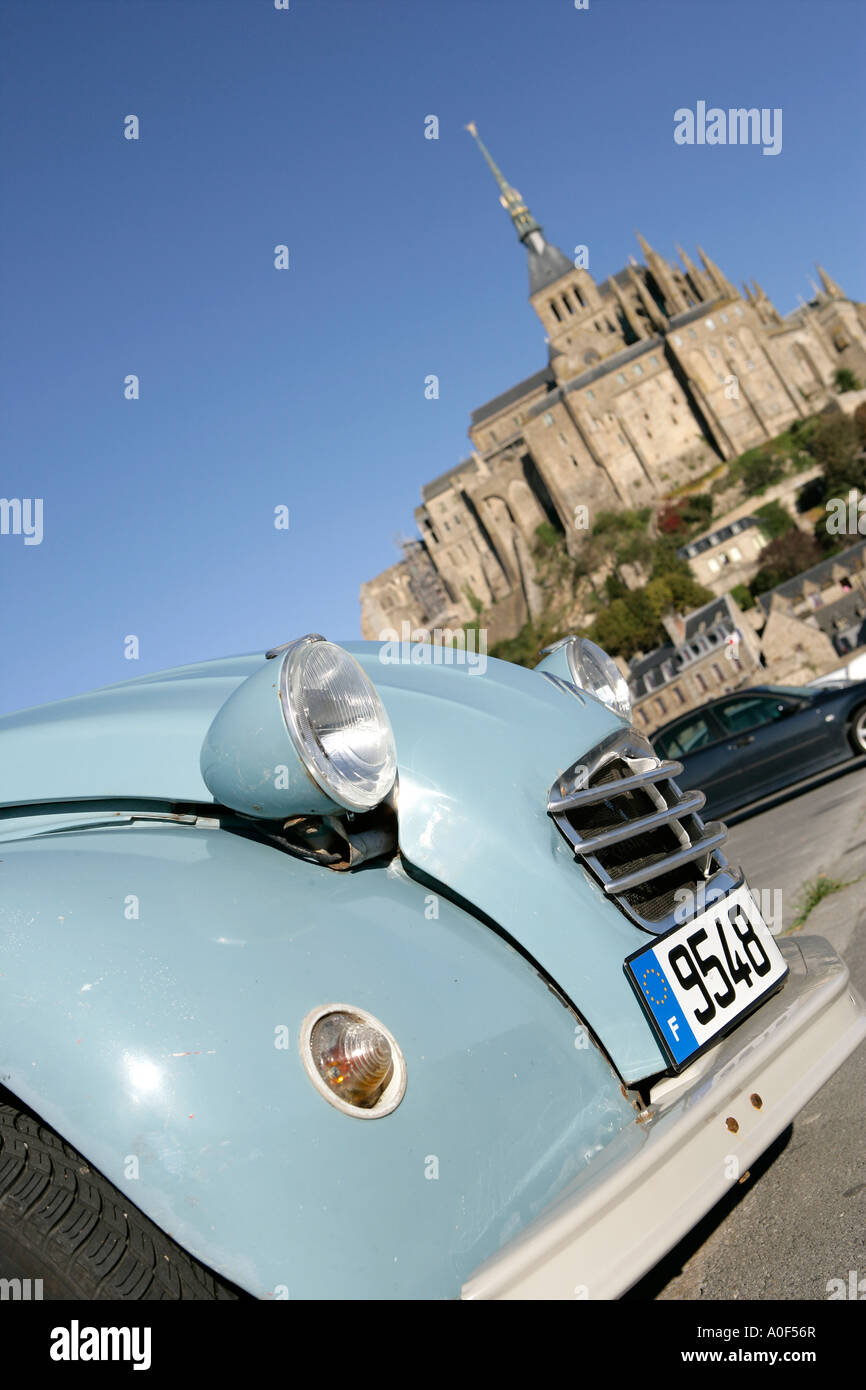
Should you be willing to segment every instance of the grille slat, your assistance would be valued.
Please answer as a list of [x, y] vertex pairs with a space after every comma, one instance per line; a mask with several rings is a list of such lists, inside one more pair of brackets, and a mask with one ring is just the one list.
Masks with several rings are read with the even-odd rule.
[[680, 866], [695, 862], [704, 855], [721, 845], [726, 838], [727, 830], [721, 826], [717, 832], [705, 834], [688, 847], [655, 861], [648, 866], [634, 870], [629, 874], [624, 874], [605, 884], [605, 892], [609, 894], [620, 894], [660, 876]]
[[575, 843], [576, 850], [582, 855], [593, 854], [603, 848], [675, 820], [681, 816], [699, 810], [705, 803], [705, 795], [701, 792], [694, 792], [683, 798], [681, 805], [652, 813], [633, 821], [625, 821], [620, 825], [607, 830], [603, 830], [586, 839], [578, 839]]
[[562, 797], [549, 801], [548, 810], [551, 814], [555, 814], [606, 800], [613, 794], [624, 794], [648, 783], [655, 783], [660, 776], [672, 777], [684, 771], [682, 764], [674, 761], [667, 761], [652, 769], [621, 778], [618, 785], [614, 787], [609, 783], [582, 788]]
[[655, 934], [691, 917], [706, 901], [709, 885], [723, 893], [738, 881], [719, 850], [728, 833], [720, 822], [703, 823], [698, 814], [706, 802], [702, 792], [682, 793], [673, 778], [683, 771], [681, 763], [658, 759], [648, 741], [634, 729], [616, 732], [559, 778], [549, 793], [548, 812], [572, 846], [577, 857], [611, 897], [638, 925]]

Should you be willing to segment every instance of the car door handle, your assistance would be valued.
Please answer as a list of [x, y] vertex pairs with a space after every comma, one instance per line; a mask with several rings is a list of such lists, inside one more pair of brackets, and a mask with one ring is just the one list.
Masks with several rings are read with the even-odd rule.
[[744, 747], [754, 742], [754, 735], [746, 735], [734, 741], [734, 742], [731, 746], [734, 748], [739, 748]]

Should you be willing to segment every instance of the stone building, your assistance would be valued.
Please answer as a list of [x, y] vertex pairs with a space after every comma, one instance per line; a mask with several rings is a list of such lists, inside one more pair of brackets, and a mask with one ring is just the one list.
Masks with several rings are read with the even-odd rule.
[[759, 606], [767, 616], [766, 633], [774, 614], [782, 614], [791, 619], [796, 619], [822, 634], [829, 645], [831, 662], [866, 644], [866, 540], [862, 540], [758, 597]]
[[680, 264], [670, 262], [638, 235], [643, 258], [598, 283], [577, 255], [573, 262], [552, 244], [470, 126], [527, 258], [530, 302], [542, 324], [549, 351], [545, 366], [472, 412], [469, 429], [472, 453], [422, 489], [422, 502], [415, 514], [422, 551], [440, 581], [421, 592], [403, 560], [362, 587], [362, 632], [377, 637], [383, 612], [396, 613], [402, 592], [408, 606], [399, 616], [442, 627], [472, 620], [481, 608], [492, 637], [512, 635], [539, 605], [532, 555], [538, 525], [547, 521], [576, 553], [598, 510], [648, 505], [704, 468], [775, 436], [797, 418], [811, 415], [832, 397], [835, 370], [844, 365], [866, 378], [866, 306], [852, 301], [822, 269], [813, 299], [783, 318], [754, 280], [742, 295], [699, 247], [697, 263], [679, 249]]
[[761, 668], [761, 648], [757, 637], [738, 606], [727, 593], [685, 616], [675, 616], [664, 620], [672, 642], [633, 661], [628, 672], [635, 726], [649, 734], [679, 714], [701, 706], [709, 700], [748, 684], [757, 683], [767, 678]]
[[793, 615], [779, 606], [774, 605], [760, 634], [761, 653], [766, 668], [761, 679], [778, 684], [805, 685], [831, 667], [839, 660], [832, 642], [818, 625]]
[[806, 685], [838, 666], [839, 657], [866, 651], [866, 539], [760, 596], [756, 608], [744, 613], [727, 593], [687, 615], [664, 619], [672, 642], [632, 661], [628, 673], [636, 726], [649, 734], [680, 714], [740, 687], [764, 683]]
[[678, 556], [686, 560], [697, 582], [719, 595], [740, 584], [748, 584], [760, 567], [760, 554], [770, 539], [768, 533], [762, 528], [760, 518], [745, 516], [693, 540], [678, 550]]

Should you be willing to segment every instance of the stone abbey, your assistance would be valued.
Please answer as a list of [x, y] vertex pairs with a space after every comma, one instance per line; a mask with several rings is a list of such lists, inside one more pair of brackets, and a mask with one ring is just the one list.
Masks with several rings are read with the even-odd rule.
[[783, 317], [754, 280], [740, 292], [699, 247], [695, 262], [678, 246], [679, 264], [670, 262], [638, 235], [642, 259], [597, 284], [579, 255], [572, 261], [547, 240], [526, 205], [495, 164], [473, 126], [468, 126], [500, 189], [500, 198], [528, 258], [530, 302], [541, 321], [549, 347], [547, 365], [471, 413], [470, 455], [422, 488], [422, 504], [415, 512], [419, 538], [405, 542], [403, 559], [361, 587], [361, 630], [368, 639], [407, 620], [415, 627], [452, 628], [482, 615], [492, 641], [511, 636], [541, 609], [532, 556], [538, 526], [545, 521], [564, 537], [570, 552], [578, 552], [587, 520], [599, 512], [654, 504], [678, 486], [778, 434], [796, 420], [813, 414], [834, 396], [834, 374], [844, 366], [866, 381], [866, 305], [852, 301], [820, 266], [812, 299]]

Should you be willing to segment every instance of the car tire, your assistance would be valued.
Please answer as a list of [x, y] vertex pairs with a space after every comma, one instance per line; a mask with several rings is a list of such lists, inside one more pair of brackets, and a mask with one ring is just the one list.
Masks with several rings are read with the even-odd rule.
[[849, 727], [848, 736], [856, 756], [866, 755], [866, 704], [854, 710]]
[[9, 1104], [0, 1104], [0, 1279], [41, 1280], [38, 1295], [31, 1281], [30, 1298], [89, 1300], [203, 1300], [236, 1299], [240, 1294], [190, 1257], [55, 1133], [41, 1124], [35, 1117]]

